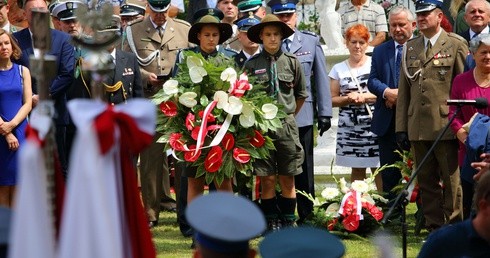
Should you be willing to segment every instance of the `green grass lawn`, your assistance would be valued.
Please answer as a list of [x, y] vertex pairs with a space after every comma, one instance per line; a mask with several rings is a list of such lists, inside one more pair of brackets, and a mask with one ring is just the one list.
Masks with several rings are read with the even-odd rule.
[[[152, 229], [153, 237], [159, 258], [169, 258], [192, 257], [192, 250], [190, 249], [191, 239], [183, 237], [180, 232], [178, 226], [175, 213], [164, 212], [160, 214], [160, 225]], [[344, 239], [343, 242], [346, 248], [346, 258], [351, 258], [378, 257], [377, 249], [370, 239]], [[415, 219], [414, 215], [416, 208], [415, 204], [410, 204], [407, 209], [408, 233], [408, 237], [407, 241], [408, 245], [407, 251], [408, 257], [416, 257], [422, 245], [422, 241], [427, 235], [427, 231], [422, 231], [421, 235], [415, 237], [414, 232]], [[391, 236], [388, 244], [395, 247], [395, 253], [396, 257], [402, 257], [402, 247], [401, 226], [398, 224], [385, 225], [385, 229], [389, 232]], [[315, 181], [318, 187], [317, 192], [324, 185], [332, 182], [329, 175], [315, 176]], [[256, 249], [262, 238], [257, 238], [252, 241], [252, 247]]]

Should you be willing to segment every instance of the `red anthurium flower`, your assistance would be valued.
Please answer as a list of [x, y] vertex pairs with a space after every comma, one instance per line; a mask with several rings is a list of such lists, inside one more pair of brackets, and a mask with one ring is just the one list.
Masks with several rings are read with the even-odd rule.
[[233, 153], [233, 158], [240, 163], [244, 164], [249, 162], [251, 158], [249, 153], [244, 149], [240, 148], [234, 148]]
[[169, 138], [169, 143], [172, 149], [173, 149], [176, 151], [183, 151], [185, 150], [184, 146], [185, 144], [186, 143], [181, 140], [182, 136], [182, 134], [180, 133], [172, 133]]
[[191, 133], [191, 137], [195, 140], [197, 141], [198, 135], [201, 127], [199, 126], [195, 126], [192, 131]]
[[223, 138], [222, 143], [223, 146], [225, 150], [230, 151], [234, 146], [234, 138], [232, 134], [230, 133], [226, 133]]
[[407, 165], [409, 169], [412, 169], [413, 167], [413, 161], [410, 159], [407, 160]]
[[164, 114], [165, 116], [169, 117], [173, 117], [177, 115], [177, 106], [174, 102], [170, 101], [165, 101], [160, 104], [160, 109]]
[[[215, 117], [210, 113], [212, 112], [210, 112], [207, 117], [207, 122], [210, 123], [215, 122]], [[198, 112], [198, 116], [202, 119], [204, 114], [204, 111], [202, 110]]]
[[194, 114], [190, 113], [188, 113], [188, 115], [186, 117], [185, 122], [186, 128], [190, 131], [194, 128], [195, 118]]
[[259, 131], [255, 130], [255, 134], [254, 135], [250, 140], [250, 144], [254, 146], [255, 147], [259, 148], [263, 146], [265, 142], [265, 140], [261, 133]]
[[359, 225], [359, 216], [356, 214], [351, 214], [343, 219], [342, 224], [343, 224], [345, 229], [348, 231], [352, 232], [358, 229]]
[[201, 154], [201, 150], [198, 150], [196, 153], [195, 151], [196, 145], [192, 145], [188, 148], [191, 150], [184, 153], [184, 157], [185, 161], [190, 162], [194, 162], [198, 159]]
[[219, 170], [219, 169], [222, 164], [222, 153], [223, 153], [222, 149], [218, 146], [213, 146], [206, 157], [206, 158], [204, 162], [204, 168], [209, 172], [213, 173]]
[[245, 93], [246, 91], [251, 89], [251, 86], [247, 80], [237, 80], [235, 83], [233, 88], [231, 92], [231, 95], [238, 97], [242, 97]]
[[219, 130], [221, 127], [221, 125], [211, 125], [207, 127], [208, 131], [210, 131]]
[[330, 231], [334, 230], [336, 223], [337, 225], [338, 219], [339, 218], [336, 218], [332, 219], [332, 220], [328, 222], [327, 229]]
[[377, 207], [373, 205], [373, 206], [368, 212], [378, 221], [380, 221], [383, 217], [383, 212]]

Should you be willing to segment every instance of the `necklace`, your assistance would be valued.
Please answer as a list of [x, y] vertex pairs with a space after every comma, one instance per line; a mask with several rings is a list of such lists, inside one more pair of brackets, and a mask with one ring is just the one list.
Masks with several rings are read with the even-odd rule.
[[475, 81], [479, 87], [483, 88], [487, 88], [490, 87], [490, 79], [488, 78], [484, 78], [483, 81], [479, 82], [477, 81], [482, 80], [477, 77], [476, 69], [473, 69], [473, 74]]

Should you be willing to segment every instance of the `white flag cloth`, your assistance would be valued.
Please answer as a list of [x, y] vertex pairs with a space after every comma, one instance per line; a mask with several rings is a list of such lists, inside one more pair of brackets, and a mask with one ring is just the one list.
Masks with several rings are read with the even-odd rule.
[[[124, 206], [122, 196], [120, 157], [120, 144], [115, 144], [105, 154], [101, 154], [99, 140], [94, 125], [94, 119], [108, 108], [107, 104], [99, 101], [87, 100], [74, 100], [67, 103], [70, 113], [78, 129], [70, 160], [69, 175], [59, 239], [58, 258], [108, 258], [131, 257], [131, 246], [128, 241], [127, 229], [124, 222]], [[114, 111], [124, 113], [134, 118], [140, 129], [153, 135], [155, 128], [155, 107], [151, 102], [141, 99], [135, 99], [127, 102], [127, 104], [114, 106]], [[115, 142], [119, 142], [119, 133], [116, 127]]]
[[[31, 138], [27, 138], [23, 145], [21, 146], [19, 156], [19, 181], [17, 187], [17, 191], [15, 205], [13, 211], [11, 228], [9, 242], [9, 252], [8, 257], [13, 258], [24, 258], [28, 257], [45, 258], [55, 258], [55, 238], [53, 214], [50, 208], [48, 197], [47, 172], [45, 166], [45, 162], [42, 148], [39, 142]], [[52, 108], [52, 102], [45, 103], [39, 105], [32, 113], [30, 120], [30, 126], [38, 132], [39, 137], [43, 140], [49, 130], [52, 121], [50, 116], [42, 114], [41, 109], [46, 108]]]

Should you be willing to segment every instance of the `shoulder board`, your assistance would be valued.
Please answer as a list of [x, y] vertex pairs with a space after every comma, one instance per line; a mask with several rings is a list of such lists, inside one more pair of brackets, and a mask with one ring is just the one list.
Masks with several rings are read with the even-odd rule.
[[224, 48], [225, 51], [235, 54], [235, 55], [239, 53], [239, 52], [231, 48]]
[[175, 18], [174, 19], [173, 18], [174, 22], [182, 24], [186, 26], [191, 27], [191, 24], [188, 22], [187, 21]]
[[141, 18], [138, 18], [129, 22], [127, 25], [127, 26], [131, 26], [132, 25], [140, 22], [144, 20], [144, 17], [139, 17]]
[[448, 35], [450, 37], [455, 38], [463, 42], [467, 42], [464, 38], [457, 34], [452, 32], [449, 32]]
[[319, 36], [315, 33], [310, 31], [305, 30], [301, 30], [300, 32], [307, 35], [318, 37]]

